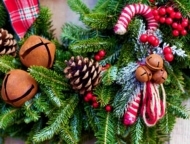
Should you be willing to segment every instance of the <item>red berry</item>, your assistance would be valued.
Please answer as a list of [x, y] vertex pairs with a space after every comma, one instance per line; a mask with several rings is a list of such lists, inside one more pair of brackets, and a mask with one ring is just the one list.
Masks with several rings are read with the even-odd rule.
[[140, 37], [140, 42], [145, 43], [147, 42], [148, 35], [146, 34], [142, 34]]
[[168, 46], [169, 47], [165, 47], [163, 50], [163, 54], [165, 54], [163, 55], [170, 54], [172, 53], [172, 49]]
[[88, 92], [85, 96], [86, 97], [90, 100], [94, 97], [93, 96], [92, 92]]
[[175, 21], [172, 25], [172, 28], [177, 29], [178, 25], [177, 21], [176, 23]]
[[169, 17], [167, 18], [166, 18], [165, 22], [167, 23], [165, 24], [171, 25], [173, 23], [173, 19]]
[[176, 15], [176, 12], [171, 12], [170, 14], [170, 18], [174, 19]]
[[97, 53], [94, 57], [94, 58], [96, 61], [100, 61], [101, 59], [101, 58]]
[[150, 3], [154, 3], [156, 1], [154, 0], [149, 0]]
[[150, 43], [151, 45], [154, 44], [154, 43], [157, 38], [153, 35], [149, 35], [148, 38], [149, 45]]
[[106, 64], [105, 68], [106, 66], [106, 69], [110, 68], [111, 65], [110, 64]]
[[161, 20], [160, 19], [160, 16], [158, 15], [153, 18], [157, 21]]
[[166, 8], [163, 7], [158, 10], [159, 14], [163, 16], [164, 15], [166, 14]]
[[182, 18], [182, 14], [180, 12], [176, 12], [175, 17], [177, 19], [181, 19]]
[[93, 102], [96, 102], [97, 101], [97, 97], [95, 96], [93, 96], [92, 99]]
[[152, 12], [153, 15], [156, 16], [158, 15], [158, 10], [157, 9], [153, 9]]
[[160, 17], [159, 22], [161, 23], [165, 23], [166, 19], [165, 17]]
[[89, 102], [91, 100], [89, 98], [85, 96], [84, 99], [85, 102]]
[[181, 25], [183, 26], [181, 27], [187, 27], [188, 25], [188, 21], [182, 21]]
[[183, 36], [187, 35], [187, 30], [183, 29], [182, 31], [181, 29], [181, 35]]
[[178, 24], [177, 29], [179, 31], [183, 30], [183, 28], [181, 24]]
[[99, 107], [99, 103], [97, 102], [93, 102], [92, 104], [93, 108], [98, 108]]
[[164, 55], [166, 61], [170, 62], [173, 61], [174, 57], [172, 53]]
[[105, 108], [106, 111], [109, 112], [112, 110], [112, 106], [108, 105], [106, 105]]
[[174, 7], [167, 7], [166, 10], [167, 13], [170, 14], [174, 11], [173, 8]]
[[173, 30], [172, 32], [173, 36], [177, 37], [178, 35], [179, 37], [179, 31], [177, 30]]
[[98, 54], [100, 57], [104, 57], [106, 54], [105, 50], [100, 50], [98, 53]]
[[155, 43], [151, 43], [153, 44], [151, 45], [155, 47], [159, 45], [159, 40], [156, 38], [154, 42]]

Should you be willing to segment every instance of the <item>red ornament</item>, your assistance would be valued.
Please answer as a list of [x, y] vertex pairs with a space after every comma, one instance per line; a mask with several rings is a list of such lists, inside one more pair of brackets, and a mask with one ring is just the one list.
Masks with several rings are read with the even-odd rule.
[[178, 24], [177, 29], [179, 31], [183, 30], [183, 28], [181, 24]]
[[176, 11], [175, 13], [174, 11], [170, 13], [170, 18], [174, 19], [176, 15]]
[[153, 15], [156, 16], [158, 15], [158, 10], [157, 9], [153, 9], [152, 12]]
[[166, 10], [167, 13], [170, 14], [174, 11], [173, 8], [174, 7], [167, 7]]
[[172, 25], [172, 28], [177, 29], [178, 25], [177, 21], [176, 23], [175, 21]]
[[106, 111], [109, 112], [112, 110], [112, 106], [110, 105], [106, 105], [105, 108]]
[[100, 56], [96, 54], [94, 57], [94, 58], [96, 61], [100, 61], [101, 59], [101, 57]]
[[105, 50], [100, 50], [98, 53], [98, 54], [100, 57], [104, 57], [106, 54]]
[[84, 99], [85, 102], [89, 102], [91, 100], [89, 98], [85, 96]]
[[92, 104], [93, 108], [98, 108], [99, 107], [99, 103], [97, 102], [93, 102]]
[[171, 25], [173, 23], [173, 19], [169, 17], [167, 18], [166, 18], [165, 22], [167, 23], [165, 24]]
[[154, 35], [149, 35], [148, 37], [148, 41], [151, 45], [155, 42], [156, 38]]
[[170, 62], [173, 61], [174, 57], [172, 53], [168, 54], [165, 54], [164, 56], [166, 61]]
[[176, 37], [179, 36], [179, 31], [177, 30], [173, 30], [172, 33], [172, 35]]
[[182, 14], [180, 12], [176, 12], [175, 15], [176, 20], [177, 19], [181, 19], [182, 18]]
[[166, 19], [165, 17], [160, 17], [159, 22], [161, 23], [165, 23]]
[[93, 96], [92, 99], [93, 102], [96, 102], [97, 101], [97, 97], [95, 96]]
[[155, 47], [159, 45], [159, 40], [156, 38], [154, 42], [155, 43], [151, 43], [153, 44], [151, 45]]
[[183, 36], [187, 35], [187, 30], [183, 29], [182, 31], [181, 29], [181, 35]]
[[93, 96], [92, 92], [88, 92], [85, 96], [86, 97], [90, 100], [94, 97]]
[[187, 27], [188, 25], [188, 20], [186, 21], [187, 20], [183, 20], [181, 24], [183, 28], [184, 27]]
[[163, 50], [163, 54], [165, 54], [163, 55], [170, 54], [172, 53], [172, 49], [168, 46], [169, 47], [165, 47]]
[[158, 10], [158, 11], [161, 16], [162, 14], [162, 16], [166, 14], [166, 8], [162, 7]]
[[148, 39], [148, 35], [146, 34], [142, 34], [140, 37], [140, 42], [145, 43], [146, 43]]

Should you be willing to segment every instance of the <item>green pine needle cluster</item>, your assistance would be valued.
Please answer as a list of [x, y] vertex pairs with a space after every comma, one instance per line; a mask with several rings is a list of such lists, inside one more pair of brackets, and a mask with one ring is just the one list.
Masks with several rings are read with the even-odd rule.
[[[38, 83], [38, 90], [33, 98], [25, 102], [21, 108], [15, 108], [5, 103], [1, 98], [0, 103], [0, 136], [2, 141], [7, 136], [18, 137], [24, 140], [26, 144], [39, 144], [47, 142], [51, 144], [65, 143], [68, 144], [81, 144], [91, 138], [95, 138], [97, 144], [162, 144], [169, 140], [171, 131], [172, 131], [176, 122], [176, 118], [189, 118], [189, 112], [183, 104], [183, 101], [188, 99], [190, 95], [189, 87], [190, 83], [189, 69], [190, 65], [190, 51], [188, 47], [190, 38], [190, 34], [184, 37], [173, 37], [169, 28], [165, 25], [160, 25], [159, 29], [162, 33], [163, 37], [163, 41], [185, 51], [188, 57], [182, 58], [175, 55], [174, 61], [170, 63], [164, 63], [164, 67], [168, 73], [168, 77], [164, 85], [166, 93], [166, 112], [164, 117], [158, 121], [156, 125], [152, 127], [147, 127], [140, 115], [140, 110], [138, 113], [136, 122], [130, 126], [123, 125], [123, 114], [125, 113], [126, 107], [135, 97], [142, 86], [135, 78], [134, 73], [137, 66], [138, 58], [142, 58], [143, 54], [136, 45], [137, 38], [140, 27], [144, 21], [140, 16], [134, 17], [130, 23], [126, 34], [121, 36], [114, 33], [113, 28], [124, 6], [128, 4], [139, 3], [143, 3], [152, 6], [153, 4], [146, 0], [97, 0], [95, 7], [90, 9], [82, 0], [68, 0], [68, 4], [73, 11], [79, 14], [80, 20], [84, 25], [82, 27], [71, 23], [63, 25], [60, 44], [54, 37], [54, 29], [52, 29], [51, 13], [49, 9], [44, 7], [40, 7], [40, 13], [38, 18], [23, 39], [18, 41], [19, 48], [30, 35], [38, 35], [47, 38], [56, 45], [56, 52], [53, 67], [49, 69], [41, 66], [32, 66], [28, 68], [24, 67], [20, 61], [18, 55], [14, 57], [7, 55], [0, 56], [0, 85], [6, 73], [14, 69], [22, 69], [28, 72]], [[69, 60], [72, 56], [78, 55], [94, 59], [95, 54], [100, 50], [106, 50], [106, 55], [99, 63], [104, 69], [101, 73], [101, 83], [93, 89], [92, 93], [99, 105], [98, 108], [94, 108], [92, 100], [88, 102], [84, 102], [84, 96], [74, 91], [65, 77], [63, 71], [66, 66], [65, 60]], [[182, 12], [185, 17], [189, 17], [188, 9], [190, 9], [190, 5], [184, 0], [174, 0], [173, 3]], [[0, 17], [0, 26], [4, 26], [8, 20], [4, 6], [0, 4], [0, 11], [2, 14]], [[165, 5], [171, 2], [166, 0], [160, 0], [157, 5]], [[106, 110], [106, 106], [111, 106], [111, 111]], [[105, 68], [108, 63], [109, 67]]]

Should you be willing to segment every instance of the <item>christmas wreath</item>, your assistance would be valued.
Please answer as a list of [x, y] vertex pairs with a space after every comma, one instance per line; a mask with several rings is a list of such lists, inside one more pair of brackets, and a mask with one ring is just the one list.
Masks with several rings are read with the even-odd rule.
[[0, 4], [0, 76], [1, 87], [0, 112], [0, 132], [2, 140], [7, 136], [18, 137], [22, 139], [28, 144], [35, 143], [66, 143], [70, 144], [83, 143], [87, 139], [95, 137], [96, 143], [105, 144], [125, 143], [136, 144], [158, 144], [163, 143], [168, 140], [177, 118], [182, 118], [187, 119], [189, 114], [182, 102], [188, 98], [190, 94], [189, 88], [190, 80], [189, 72], [190, 60], [190, 51], [188, 46], [190, 37], [189, 33], [190, 29], [189, 14], [190, 5], [186, 1], [170, 0], [149, 1], [147, 0], [98, 0], [95, 7], [92, 9], [88, 8], [81, 0], [67, 0], [71, 9], [80, 15], [80, 20], [85, 26], [80, 26], [69, 23], [63, 25], [61, 37], [61, 43], [55, 38], [51, 20], [51, 13], [49, 9], [44, 7], [38, 7], [38, 0], [33, 0], [25, 2], [16, 0], [14, 4], [4, 0]]

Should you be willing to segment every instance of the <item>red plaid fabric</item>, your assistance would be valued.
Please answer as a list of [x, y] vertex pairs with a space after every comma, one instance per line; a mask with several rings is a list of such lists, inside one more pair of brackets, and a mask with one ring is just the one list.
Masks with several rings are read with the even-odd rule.
[[3, 0], [4, 3], [10, 16], [10, 21], [11, 19], [12, 26], [15, 32], [18, 36], [19, 38], [23, 38], [27, 31], [36, 19], [38, 17], [39, 9], [39, 4], [38, 0]]

